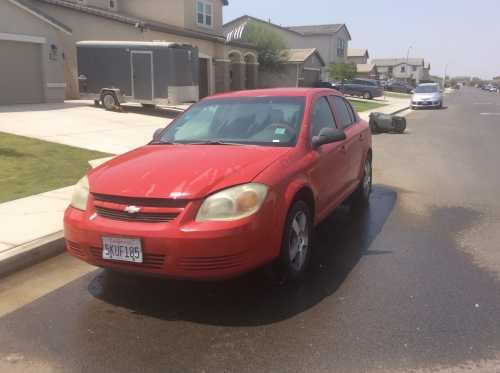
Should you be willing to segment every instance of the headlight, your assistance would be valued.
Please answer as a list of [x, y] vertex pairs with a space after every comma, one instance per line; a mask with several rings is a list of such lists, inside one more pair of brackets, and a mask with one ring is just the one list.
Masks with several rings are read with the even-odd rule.
[[77, 209], [84, 211], [86, 210], [89, 193], [89, 184], [87, 176], [81, 178], [75, 186], [73, 193], [71, 202], [71, 206]]
[[217, 193], [205, 199], [197, 214], [196, 221], [200, 222], [205, 221], [231, 221], [241, 219], [256, 213], [260, 208], [266, 197], [268, 192], [268, 187], [262, 184], [252, 183], [242, 185], [230, 188]]

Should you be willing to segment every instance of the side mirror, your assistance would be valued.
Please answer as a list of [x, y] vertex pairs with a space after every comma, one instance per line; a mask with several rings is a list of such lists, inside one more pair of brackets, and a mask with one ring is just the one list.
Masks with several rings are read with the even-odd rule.
[[159, 128], [156, 130], [155, 131], [153, 135], [153, 142], [158, 142], [160, 140], [162, 132], [164, 131], [164, 128]]
[[320, 132], [318, 136], [314, 136], [312, 139], [312, 145], [314, 149], [318, 148], [323, 145], [332, 143], [337, 142], [344, 141], [346, 138], [345, 132], [343, 130], [331, 128], [323, 128]]

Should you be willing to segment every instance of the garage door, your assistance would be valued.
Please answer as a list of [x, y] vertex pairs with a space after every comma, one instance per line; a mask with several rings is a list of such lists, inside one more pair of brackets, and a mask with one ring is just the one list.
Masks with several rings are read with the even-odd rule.
[[42, 81], [41, 52], [41, 45], [32, 43], [8, 41], [0, 41], [0, 105], [13, 104], [21, 104], [40, 103], [44, 101]]
[[303, 86], [308, 87], [312, 87], [316, 82], [320, 81], [320, 75], [321, 75], [320, 71], [312, 70], [304, 70], [304, 75]]

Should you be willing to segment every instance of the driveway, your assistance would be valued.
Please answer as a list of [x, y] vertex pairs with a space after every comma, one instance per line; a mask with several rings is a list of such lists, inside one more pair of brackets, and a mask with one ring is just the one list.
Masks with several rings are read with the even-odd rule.
[[120, 154], [141, 146], [150, 141], [155, 130], [168, 124], [174, 117], [167, 111], [149, 110], [138, 107], [128, 106], [124, 112], [109, 112], [94, 106], [92, 101], [67, 101], [60, 104], [52, 104], [5, 106], [0, 107], [0, 131], [93, 150], [115, 154]]

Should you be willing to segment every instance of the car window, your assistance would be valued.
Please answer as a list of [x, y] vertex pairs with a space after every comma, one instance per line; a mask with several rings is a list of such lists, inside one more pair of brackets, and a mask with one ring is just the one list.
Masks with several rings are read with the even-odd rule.
[[330, 96], [330, 99], [336, 112], [339, 126], [342, 130], [348, 127], [353, 123], [353, 114], [349, 112], [349, 109], [343, 97], [337, 96]]
[[344, 102], [347, 107], [349, 113], [351, 117], [351, 123], [354, 123], [358, 121], [357, 116], [353, 108], [352, 107], [351, 103], [344, 99]]
[[170, 125], [163, 134], [159, 142], [193, 143], [222, 142], [254, 145], [275, 146], [294, 146], [300, 132], [305, 103], [305, 97], [253, 97], [248, 98], [228, 99], [214, 99], [206, 100], [194, 105]]
[[416, 93], [433, 93], [438, 92], [438, 86], [436, 85], [419, 85], [421, 86], [417, 86], [417, 87], [415, 90]]
[[320, 132], [323, 128], [336, 128], [335, 120], [330, 107], [326, 98], [327, 97], [321, 97], [315, 102], [311, 116], [311, 137], [318, 136]]

